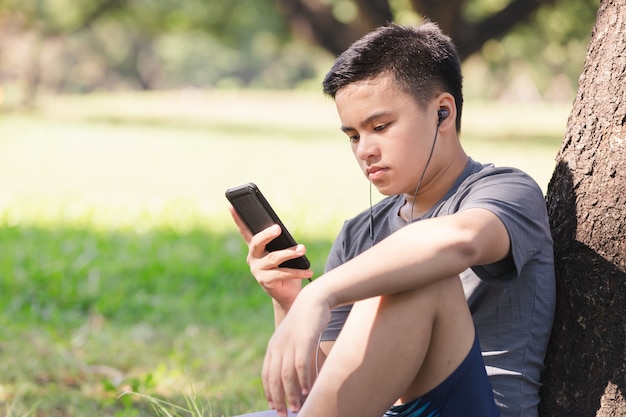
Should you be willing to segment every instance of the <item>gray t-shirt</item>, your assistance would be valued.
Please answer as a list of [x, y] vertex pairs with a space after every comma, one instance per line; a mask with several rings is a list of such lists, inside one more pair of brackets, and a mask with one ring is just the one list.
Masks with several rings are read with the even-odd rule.
[[[448, 193], [424, 216], [415, 220], [447, 215], [471, 208], [484, 208], [496, 214], [504, 224], [510, 237], [512, 256], [494, 264], [472, 267], [461, 274], [462, 283], [479, 337], [484, 360], [496, 401], [503, 417], [536, 417], [539, 400], [540, 376], [553, 321], [555, 298], [553, 244], [550, 232], [545, 201], [541, 190], [531, 178], [521, 171], [511, 168], [497, 168], [492, 165], [482, 165], [469, 159], [467, 166]], [[330, 270], [370, 248], [373, 244], [370, 235], [370, 209], [345, 223], [330, 252], [325, 270]], [[407, 224], [398, 214], [405, 201], [404, 196], [390, 196], [373, 207], [374, 243], [383, 239]], [[343, 306], [333, 311], [329, 324], [322, 336], [322, 340], [336, 340], [352, 306]]]

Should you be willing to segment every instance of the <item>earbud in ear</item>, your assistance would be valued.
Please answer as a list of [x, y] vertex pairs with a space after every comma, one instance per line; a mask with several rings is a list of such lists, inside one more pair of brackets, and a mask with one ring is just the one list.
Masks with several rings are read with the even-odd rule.
[[447, 109], [443, 108], [442, 108], [438, 110], [438, 123], [440, 123], [449, 116], [449, 112]]

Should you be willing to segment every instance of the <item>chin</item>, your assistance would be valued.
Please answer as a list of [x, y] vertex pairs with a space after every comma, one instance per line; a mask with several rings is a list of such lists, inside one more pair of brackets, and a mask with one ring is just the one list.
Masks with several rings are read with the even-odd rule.
[[388, 196], [396, 195], [401, 193], [402, 192], [389, 184], [382, 185], [378, 185], [374, 183], [372, 183], [377, 190], [381, 195]]

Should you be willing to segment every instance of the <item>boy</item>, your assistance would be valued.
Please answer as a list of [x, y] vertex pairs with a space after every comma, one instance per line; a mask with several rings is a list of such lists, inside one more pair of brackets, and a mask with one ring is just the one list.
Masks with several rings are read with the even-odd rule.
[[263, 368], [263, 382], [268, 402], [280, 417], [300, 409], [300, 416], [470, 416], [536, 416], [540, 373], [552, 324], [555, 297], [552, 246], [543, 194], [533, 180], [520, 171], [479, 164], [467, 156], [459, 141], [463, 99], [461, 69], [454, 45], [432, 22], [416, 27], [391, 25], [378, 29], [356, 42], [338, 58], [324, 80], [324, 92], [335, 100], [344, 133], [348, 136], [356, 160], [368, 180], [387, 198], [345, 223], [329, 254], [324, 275], [302, 289], [300, 280], [310, 278], [313, 272], [281, 268], [277, 265], [306, 252], [303, 245], [269, 254], [264, 246], [281, 232], [277, 225], [252, 236], [233, 212], [233, 217], [249, 247], [248, 261], [253, 275], [274, 301], [276, 330], [268, 346]]

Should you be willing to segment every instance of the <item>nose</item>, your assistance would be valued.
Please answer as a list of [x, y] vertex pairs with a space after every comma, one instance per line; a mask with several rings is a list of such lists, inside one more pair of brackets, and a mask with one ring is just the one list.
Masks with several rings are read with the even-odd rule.
[[375, 139], [371, 136], [361, 135], [358, 142], [356, 146], [355, 154], [358, 159], [365, 161], [378, 157], [380, 151], [377, 143]]

